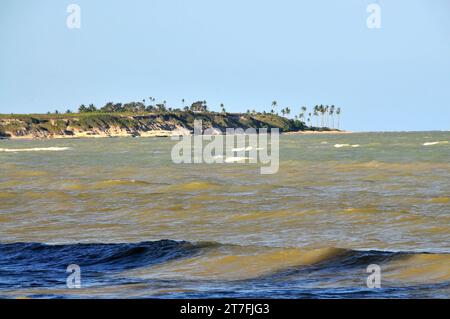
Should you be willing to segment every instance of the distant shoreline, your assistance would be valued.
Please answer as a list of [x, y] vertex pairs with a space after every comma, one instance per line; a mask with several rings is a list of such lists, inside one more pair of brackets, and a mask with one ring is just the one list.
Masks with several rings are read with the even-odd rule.
[[[58, 135], [46, 137], [38, 137], [29, 135], [21, 136], [12, 136], [8, 137], [2, 136], [0, 139], [9, 140], [38, 140], [61, 139], [86, 139], [109, 138], [131, 137], [138, 138], [146, 138], [163, 137], [180, 136], [172, 131], [147, 131], [140, 135], [120, 134], [110, 134], [106, 135], [102, 134], [94, 135], [89, 135], [81, 133], [74, 135]], [[280, 135], [326, 135], [349, 134], [353, 133], [355, 132], [345, 131], [298, 131], [294, 132], [281, 132]], [[191, 135], [189, 134], [180, 134], [183, 135]]]
[[306, 131], [285, 132], [281, 134], [288, 135], [325, 135], [344, 134], [351, 134], [356, 132], [340, 130], [319, 131], [309, 130], [304, 130]]
[[195, 120], [201, 120], [203, 124], [203, 129], [212, 129], [218, 134], [225, 132], [227, 128], [278, 129], [283, 134], [343, 134], [349, 132], [323, 127], [319, 128], [306, 126], [304, 122], [272, 114], [225, 113], [209, 112], [177, 111], [179, 112], [160, 112], [136, 114], [122, 113], [91, 113], [14, 115], [0, 114], [0, 138], [5, 139], [60, 139], [83, 138], [130, 137], [162, 137], [186, 135], [192, 134]]

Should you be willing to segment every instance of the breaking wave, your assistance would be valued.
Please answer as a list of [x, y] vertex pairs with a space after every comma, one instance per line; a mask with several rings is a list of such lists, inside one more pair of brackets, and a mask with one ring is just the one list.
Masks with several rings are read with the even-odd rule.
[[48, 151], [63, 151], [68, 150], [71, 148], [69, 147], [48, 147], [44, 148], [32, 148], [16, 149], [4, 148], [0, 148], [0, 152], [29, 152]]
[[[404, 293], [404, 287], [410, 285], [443, 285], [446, 290], [450, 282], [450, 253], [446, 252], [435, 253], [404, 251], [352, 250], [328, 247], [315, 249], [281, 248], [221, 244], [213, 242], [193, 243], [182, 241], [161, 240], [149, 242], [106, 244], [101, 243], [79, 244], [61, 244], [55, 245], [35, 243], [22, 243], [0, 244], [0, 296], [4, 291], [44, 288], [48, 290], [64, 288], [67, 276], [66, 269], [69, 264], [77, 264], [81, 268], [83, 285], [91, 288], [108, 286], [141, 284], [158, 282], [160, 285], [183, 286], [184, 282], [199, 282], [200, 286], [220, 284], [222, 288], [226, 285], [259, 285], [265, 289], [258, 291], [260, 296], [271, 297], [273, 289], [283, 288], [284, 293], [294, 294], [300, 291], [328, 291], [329, 287], [334, 287], [332, 292], [339, 295], [339, 287], [355, 288], [355, 296], [362, 296], [368, 292], [363, 289], [367, 266], [371, 264], [379, 264], [383, 271], [383, 284], [391, 287], [387, 294]], [[232, 296], [244, 296], [236, 290]]]
[[437, 141], [435, 142], [429, 142], [423, 143], [423, 146], [430, 146], [443, 144], [447, 144], [450, 142], [446, 141]]

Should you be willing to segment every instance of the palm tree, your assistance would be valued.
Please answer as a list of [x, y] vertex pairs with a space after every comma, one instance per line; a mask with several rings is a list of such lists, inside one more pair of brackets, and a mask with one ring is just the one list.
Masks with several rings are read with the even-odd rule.
[[223, 103], [221, 103], [220, 106], [222, 113], [226, 113], [225, 107]]
[[316, 127], [320, 126], [319, 125], [318, 123], [319, 121], [319, 107], [320, 106], [316, 105], [315, 104], [313, 113], [316, 118]]
[[272, 106], [271, 104], [272, 108], [271, 113], [275, 113], [275, 110], [277, 105], [277, 101], [275, 100], [273, 101], [272, 102]]
[[291, 109], [288, 107], [287, 106], [285, 110], [286, 114], [287, 115], [289, 116], [291, 112]]
[[301, 122], [304, 117], [304, 113], [300, 113], [298, 117], [300, 120]]
[[321, 127], [323, 127], [323, 122], [324, 124], [323, 119], [324, 109], [323, 105], [319, 105], [318, 108], [318, 113], [320, 113], [321, 121]]
[[287, 113], [286, 112], [285, 109], [282, 109], [281, 112], [283, 116]]
[[338, 116], [338, 123], [337, 128], [340, 129], [340, 119], [341, 109], [339, 106], [336, 111], [336, 115]]
[[184, 105], [185, 103], [185, 100], [184, 97], [181, 101], [182, 103], [182, 107], [186, 106]]
[[299, 118], [301, 118], [299, 119], [304, 118], [305, 113], [307, 109], [305, 106], [302, 106], [301, 109], [301, 113], [300, 111]]
[[307, 107], [306, 106], [302, 106], [301, 109], [301, 111], [302, 113], [306, 113], [307, 109]]
[[325, 107], [325, 127], [329, 127], [329, 107], [327, 104]]
[[332, 105], [330, 107], [329, 115], [330, 114], [332, 121], [331, 129], [332, 128], [334, 128], [334, 119], [335, 107], [336, 106]]
[[327, 105], [322, 105], [322, 121], [323, 119], [322, 127], [327, 127]]

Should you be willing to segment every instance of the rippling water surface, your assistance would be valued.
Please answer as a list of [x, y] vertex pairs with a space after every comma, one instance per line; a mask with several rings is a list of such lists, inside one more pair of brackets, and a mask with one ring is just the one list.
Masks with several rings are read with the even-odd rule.
[[[423, 132], [419, 133], [367, 133], [332, 135], [283, 135], [280, 139], [280, 170], [275, 175], [260, 175], [259, 166], [254, 164], [173, 164], [169, 155], [174, 142], [167, 138], [142, 138], [0, 141], [0, 297], [277, 297], [300, 298], [330, 297], [335, 298], [370, 297], [450, 297], [450, 132]], [[81, 265], [82, 289], [66, 288], [66, 267], [70, 264]], [[379, 264], [382, 271], [382, 289], [368, 289], [366, 267], [371, 264]]]

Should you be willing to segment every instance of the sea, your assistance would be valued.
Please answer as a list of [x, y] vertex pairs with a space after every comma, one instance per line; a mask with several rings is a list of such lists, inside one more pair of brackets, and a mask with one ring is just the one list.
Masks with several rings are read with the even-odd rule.
[[175, 164], [170, 156], [176, 142], [169, 138], [99, 138], [24, 140], [0, 140], [0, 298], [348, 298], [450, 298], [450, 132], [382, 132], [376, 133], [281, 135], [279, 141], [279, 170], [273, 174], [261, 174], [258, 163]]

